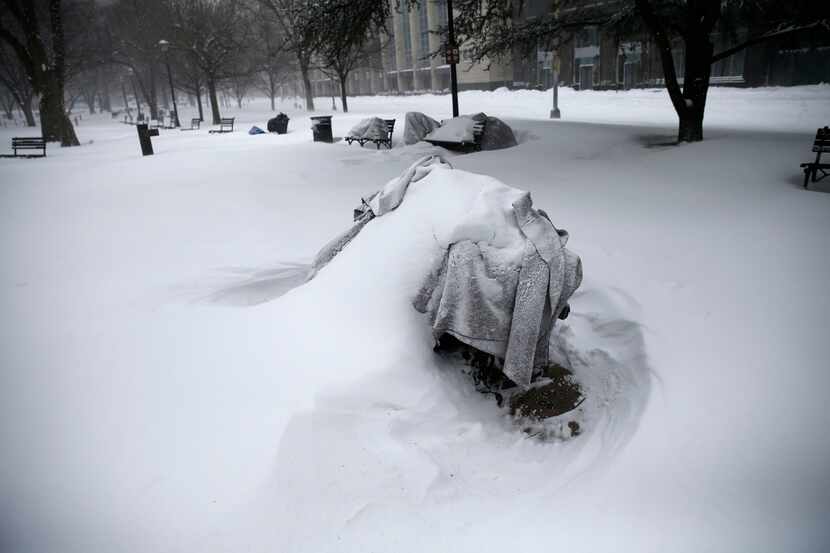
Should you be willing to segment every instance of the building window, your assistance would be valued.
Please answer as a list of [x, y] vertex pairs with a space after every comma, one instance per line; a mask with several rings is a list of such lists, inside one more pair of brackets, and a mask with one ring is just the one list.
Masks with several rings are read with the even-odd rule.
[[578, 48], [582, 47], [595, 46], [599, 45], [599, 33], [597, 27], [585, 27], [576, 33], [576, 47]]
[[427, 7], [425, 2], [420, 2], [418, 7], [419, 25], [419, 29], [420, 33], [419, 38], [419, 67], [425, 67], [429, 66], [429, 55], [430, 51], [429, 42], [429, 33], [427, 13]]
[[433, 0], [435, 3], [436, 12], [438, 16], [437, 26], [442, 27], [446, 27], [448, 18], [447, 5], [446, 0]]
[[405, 1], [402, 6], [402, 12], [400, 19], [400, 31], [403, 39], [404, 53], [404, 64], [406, 68], [411, 68], [412, 64], [412, 49], [410, 27], [410, 21], [409, 17], [408, 6]]

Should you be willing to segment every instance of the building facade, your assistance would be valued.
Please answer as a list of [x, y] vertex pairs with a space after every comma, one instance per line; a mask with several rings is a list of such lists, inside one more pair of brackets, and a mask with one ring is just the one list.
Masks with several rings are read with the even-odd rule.
[[[516, 51], [505, 59], [488, 63], [473, 63], [469, 49], [461, 45], [458, 69], [459, 90], [492, 90], [499, 87], [520, 88], [548, 88], [552, 86], [554, 67], [558, 65], [560, 84], [580, 90], [624, 89], [665, 86], [659, 50], [648, 35], [622, 38], [609, 31], [589, 26], [575, 31], [570, 39], [553, 51], [541, 44], [534, 52]], [[348, 86], [350, 95], [381, 94], [441, 93], [450, 91], [450, 71], [442, 55], [432, 56], [440, 47], [439, 30], [447, 25], [447, 0], [423, 0], [410, 6], [403, 0], [388, 22], [389, 35], [363, 66], [350, 74]], [[780, 39], [750, 47], [712, 65], [711, 84], [733, 86], [791, 85], [830, 82], [830, 42], [825, 31], [814, 31], [789, 35]], [[312, 77], [315, 95], [340, 96], [337, 82], [317, 70]], [[530, 19], [544, 15], [550, 8], [550, 0], [525, 0], [521, 18]], [[721, 51], [744, 40], [751, 33], [745, 28], [727, 36], [715, 36], [715, 51]], [[679, 80], [683, 81], [684, 53], [682, 42], [677, 42], [672, 51]], [[600, 2], [612, 9], [617, 1]], [[597, 0], [585, 0], [586, 4], [597, 5]]]

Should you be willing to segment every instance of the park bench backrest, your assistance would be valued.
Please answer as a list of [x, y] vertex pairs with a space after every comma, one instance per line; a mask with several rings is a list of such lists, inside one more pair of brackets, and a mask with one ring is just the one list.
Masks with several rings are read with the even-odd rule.
[[395, 122], [397, 120], [393, 119], [386, 119], [388, 120], [384, 120], [386, 124], [387, 128], [387, 137], [390, 141], [391, 139], [393, 134]]
[[42, 150], [45, 157], [46, 153], [46, 140], [42, 137], [12, 137], [12, 148], [17, 156], [17, 150]]
[[43, 148], [45, 145], [45, 140], [41, 137], [12, 137], [12, 143], [14, 147], [22, 149], [30, 149]]
[[818, 128], [812, 151], [818, 153], [830, 153], [830, 127], [826, 127], [822, 128]]
[[200, 124], [201, 120], [197, 118], [193, 118], [191, 121], [191, 128], [196, 128], [197, 130], [200, 126]]
[[220, 127], [224, 127], [228, 126], [232, 129], [233, 127], [235, 118], [221, 118], [220, 123]]

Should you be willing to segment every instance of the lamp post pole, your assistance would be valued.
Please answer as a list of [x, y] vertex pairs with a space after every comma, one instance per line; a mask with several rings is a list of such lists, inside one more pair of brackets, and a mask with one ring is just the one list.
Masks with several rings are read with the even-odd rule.
[[558, 55], [555, 51], [553, 54], [552, 64], [551, 62], [553, 77], [553, 106], [550, 115], [550, 119], [561, 119], [561, 113], [558, 106], [558, 95], [559, 73], [559, 60]]
[[169, 56], [168, 52], [170, 43], [165, 40], [160, 40], [159, 44], [164, 55], [170, 89], [173, 107], [173, 121], [171, 122], [173, 127], [179, 127], [179, 119], [177, 109], [175, 92], [173, 84], [171, 68], [169, 62]]
[[452, 105], [453, 117], [459, 117], [458, 95], [457, 74], [456, 65], [459, 60], [459, 53], [458, 48], [455, 42], [452, 0], [447, 0], [448, 20], [448, 40], [447, 61], [450, 66]]

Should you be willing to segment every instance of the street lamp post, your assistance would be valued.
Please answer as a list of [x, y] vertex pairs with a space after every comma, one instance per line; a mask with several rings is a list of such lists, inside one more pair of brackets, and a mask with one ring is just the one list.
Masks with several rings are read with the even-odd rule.
[[561, 113], [558, 106], [558, 95], [559, 73], [559, 61], [558, 54], [554, 51], [551, 67], [552, 65], [553, 81], [553, 106], [550, 115], [550, 119], [561, 119]]
[[452, 105], [453, 117], [459, 117], [458, 92], [456, 64], [459, 62], [459, 50], [455, 42], [452, 0], [447, 0], [448, 20], [448, 33], [447, 62], [450, 66], [451, 87]]
[[173, 121], [171, 122], [173, 127], [180, 127], [174, 87], [173, 85], [172, 74], [169, 62], [169, 54], [168, 54], [170, 43], [163, 39], [158, 43], [162, 52], [164, 53], [166, 69], [167, 69], [168, 79], [171, 93], [173, 108]]

